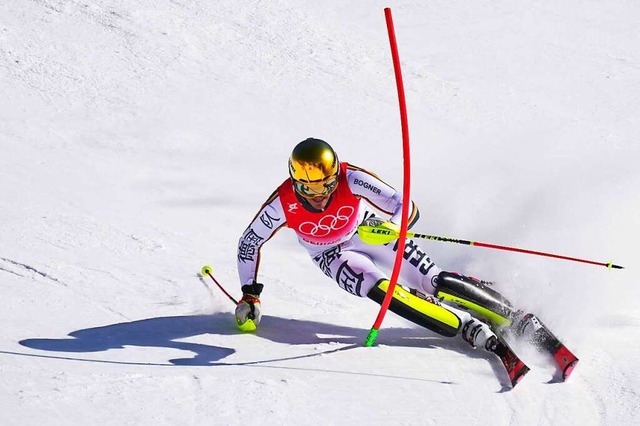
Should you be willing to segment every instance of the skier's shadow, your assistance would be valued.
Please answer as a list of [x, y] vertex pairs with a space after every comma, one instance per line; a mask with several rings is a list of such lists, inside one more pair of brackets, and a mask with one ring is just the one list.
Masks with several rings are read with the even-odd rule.
[[[258, 337], [279, 343], [294, 345], [306, 345], [326, 343], [342, 344], [326, 351], [315, 351], [309, 355], [302, 355], [274, 359], [264, 355], [257, 360], [237, 363], [219, 362], [236, 352], [233, 348], [181, 341], [195, 336], [208, 335], [239, 335], [233, 320], [233, 315], [228, 313], [218, 313], [211, 315], [201, 315], [160, 317], [72, 331], [66, 338], [40, 338], [26, 339], [19, 342], [24, 347], [44, 351], [71, 353], [91, 353], [123, 348], [127, 346], [168, 348], [195, 353], [195, 356], [168, 360], [170, 363], [160, 363], [65, 357], [56, 354], [48, 355], [17, 353], [11, 354], [101, 363], [168, 366], [173, 365], [204, 366], [219, 365], [253, 365], [314, 356], [362, 347], [369, 330], [326, 323], [269, 316], [263, 316], [260, 329], [255, 333]], [[464, 354], [473, 358], [483, 358], [488, 360], [493, 357], [484, 351], [474, 351], [461, 339], [443, 337], [422, 328], [409, 327], [383, 328], [375, 343], [379, 345], [394, 347], [443, 348]], [[495, 373], [501, 374], [498, 360], [490, 363]]]
[[[210, 365], [234, 353], [235, 349], [206, 344], [180, 341], [191, 337], [209, 334], [220, 335], [235, 335], [239, 333], [233, 322], [233, 315], [226, 313], [219, 313], [211, 315], [201, 315], [160, 317], [79, 330], [72, 332], [66, 338], [40, 338], [26, 339], [18, 342], [23, 346], [33, 349], [56, 352], [75, 353], [90, 353], [122, 348], [126, 346], [170, 348], [196, 353], [194, 357], [168, 360], [172, 365]], [[363, 344], [368, 330], [320, 322], [263, 316], [261, 327], [255, 335], [275, 342], [295, 345], [327, 343], [332, 342], [350, 345]], [[413, 328], [389, 328], [383, 330], [384, 338], [382, 344], [393, 346], [431, 346], [425, 339], [426, 330]]]

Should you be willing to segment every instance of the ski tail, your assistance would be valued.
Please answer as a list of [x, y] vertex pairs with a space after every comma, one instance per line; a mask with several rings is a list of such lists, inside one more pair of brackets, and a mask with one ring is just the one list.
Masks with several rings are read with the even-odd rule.
[[579, 361], [579, 359], [573, 354], [563, 345], [552, 355], [562, 373], [562, 380], [565, 381], [567, 380], [573, 371]]
[[515, 387], [524, 377], [530, 370], [528, 366], [517, 356], [501, 334], [496, 333], [496, 337], [498, 342], [493, 351], [501, 360], [509, 377], [512, 387]]
[[541, 351], [550, 354], [557, 365], [562, 377], [563, 382], [567, 380], [577, 365], [579, 359], [550, 331], [534, 314], [525, 314], [516, 326], [518, 334], [526, 338]]

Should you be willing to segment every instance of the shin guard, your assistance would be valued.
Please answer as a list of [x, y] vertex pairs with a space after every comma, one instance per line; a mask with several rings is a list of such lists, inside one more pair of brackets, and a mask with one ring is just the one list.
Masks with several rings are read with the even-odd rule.
[[441, 299], [472, 311], [489, 321], [491, 324], [499, 327], [511, 325], [515, 312], [513, 306], [506, 298], [494, 290], [488, 287], [486, 283], [461, 275], [442, 271], [437, 278], [437, 289], [435, 295]]
[[[461, 320], [457, 315], [436, 303], [421, 298], [412, 294], [400, 286], [396, 286], [389, 306], [389, 310], [402, 317], [416, 324], [447, 337], [452, 337], [456, 335], [461, 325]], [[382, 280], [368, 293], [368, 297], [381, 305], [388, 290], [389, 284], [389, 280]]]

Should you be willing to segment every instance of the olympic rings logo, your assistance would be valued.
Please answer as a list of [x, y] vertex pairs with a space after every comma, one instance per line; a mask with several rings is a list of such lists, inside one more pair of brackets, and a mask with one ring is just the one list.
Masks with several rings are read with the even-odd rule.
[[321, 218], [317, 224], [309, 221], [301, 223], [297, 230], [303, 234], [318, 237], [324, 237], [330, 234], [331, 230], [339, 230], [343, 228], [347, 225], [355, 210], [352, 206], [342, 206], [337, 212], [335, 216], [330, 214]]

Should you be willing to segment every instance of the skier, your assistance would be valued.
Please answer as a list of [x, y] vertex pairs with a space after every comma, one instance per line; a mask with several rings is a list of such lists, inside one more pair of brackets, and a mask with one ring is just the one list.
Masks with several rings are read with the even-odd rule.
[[[370, 245], [363, 242], [357, 231], [360, 224], [398, 231], [401, 220], [402, 195], [371, 172], [339, 160], [337, 154], [328, 143], [320, 139], [308, 138], [295, 146], [289, 159], [289, 177], [270, 196], [241, 236], [237, 253], [238, 270], [243, 295], [234, 312], [238, 327], [245, 331], [254, 331], [261, 320], [260, 297], [264, 285], [257, 282], [261, 246], [284, 226], [294, 229], [300, 244], [308, 251], [313, 263], [344, 290], [356, 296], [369, 298], [381, 304], [389, 286], [388, 275], [383, 270], [389, 271], [394, 263], [398, 244]], [[535, 316], [514, 309], [509, 301], [489, 287], [488, 283], [440, 269], [412, 239], [406, 239], [402, 268], [389, 310], [413, 322], [442, 335], [451, 337], [459, 335], [474, 347], [480, 347], [501, 356], [514, 383], [529, 370], [510, 350], [506, 353], [503, 339], [498, 338], [492, 329], [507, 328], [547, 346], [555, 345], [557, 341]], [[408, 223], [411, 228], [419, 218], [418, 209], [412, 201]], [[391, 216], [388, 220], [379, 217], [370, 206]]]

